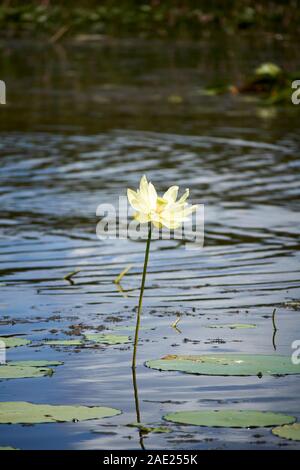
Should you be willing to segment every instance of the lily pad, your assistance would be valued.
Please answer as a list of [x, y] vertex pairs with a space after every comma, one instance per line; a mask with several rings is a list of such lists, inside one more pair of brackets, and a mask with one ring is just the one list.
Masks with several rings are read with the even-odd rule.
[[85, 406], [72, 406], [58, 405], [36, 404], [21, 401], [19, 402], [0, 402], [0, 424], [28, 424], [43, 423], [80, 421], [94, 419], [98, 419], [106, 417], [111, 417], [120, 414], [120, 410], [112, 408], [95, 406], [91, 407]]
[[19, 366], [23, 367], [27, 366], [34, 367], [41, 367], [56, 366], [63, 365], [64, 363], [60, 361], [50, 360], [51, 361], [45, 360], [30, 360], [28, 361], [12, 361], [8, 362], [8, 365], [13, 366]]
[[19, 450], [19, 449], [9, 446], [0, 446], [0, 451], [5, 450]]
[[294, 417], [278, 413], [249, 410], [195, 410], [191, 411], [182, 411], [168, 414], [164, 416], [166, 420], [182, 424], [212, 427], [243, 428], [260, 427], [266, 427], [283, 424], [287, 424], [295, 422], [295, 418]]
[[173, 431], [170, 428], [166, 426], [153, 427], [140, 423], [136, 422], [126, 425], [129, 427], [134, 427], [138, 428], [141, 432], [146, 434], [153, 433], [169, 433]]
[[7, 379], [28, 378], [39, 377], [43, 376], [52, 375], [54, 371], [47, 366], [55, 366], [62, 365], [64, 362], [56, 361], [42, 361], [12, 361], [4, 365], [0, 365], [0, 379]]
[[300, 374], [300, 365], [293, 364], [290, 357], [273, 355], [258, 355], [236, 354], [213, 354], [209, 355], [168, 355], [158, 360], [151, 360], [146, 362], [146, 366], [154, 369], [170, 371], [179, 371], [192, 374], [205, 375], [233, 376], [274, 375]]
[[106, 344], [112, 345], [123, 344], [130, 342], [130, 338], [128, 336], [122, 335], [116, 335], [108, 334], [97, 333], [93, 334], [85, 334], [86, 339], [93, 342], [97, 343]]
[[11, 365], [8, 364], [0, 366], [0, 380], [5, 379], [29, 378], [45, 376], [49, 375], [48, 376], [53, 374], [53, 370], [51, 368], [23, 366]]
[[31, 343], [31, 341], [20, 337], [15, 337], [11, 336], [13, 337], [0, 337], [0, 341], [3, 341], [5, 345], [6, 348], [10, 348], [27, 345]]
[[81, 340], [49, 340], [45, 342], [46, 345], [55, 346], [79, 346], [84, 344], [85, 343]]
[[221, 328], [238, 329], [243, 329], [256, 328], [256, 325], [254, 324], [240, 324], [236, 323], [234, 324], [221, 324], [207, 325], [207, 328]]
[[[128, 325], [124, 326], [116, 326], [112, 328], [111, 329], [115, 331], [135, 331], [136, 327], [135, 325]], [[148, 330], [155, 329], [149, 327], [142, 326], [138, 329], [141, 331], [142, 330]]]
[[280, 437], [287, 439], [296, 441], [300, 441], [300, 423], [295, 423], [293, 424], [287, 424], [283, 426], [275, 427], [277, 428], [272, 429], [272, 433], [277, 436]]

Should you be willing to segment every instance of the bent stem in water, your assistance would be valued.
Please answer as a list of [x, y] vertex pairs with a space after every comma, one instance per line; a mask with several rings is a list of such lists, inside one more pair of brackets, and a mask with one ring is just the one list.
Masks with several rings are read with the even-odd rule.
[[134, 345], [132, 361], [132, 368], [134, 369], [136, 366], [136, 359], [138, 340], [139, 334], [140, 320], [142, 308], [143, 295], [144, 291], [146, 276], [149, 256], [151, 237], [151, 223], [149, 223], [149, 227], [148, 236], [145, 254], [144, 265], [141, 286], [139, 300], [137, 315], [134, 341]]

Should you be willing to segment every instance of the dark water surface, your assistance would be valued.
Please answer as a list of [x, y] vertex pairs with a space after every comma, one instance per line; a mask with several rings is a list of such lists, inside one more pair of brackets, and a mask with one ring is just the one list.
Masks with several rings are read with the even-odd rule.
[[[142, 321], [141, 341], [138, 353], [137, 381], [142, 422], [151, 425], [166, 424], [161, 417], [168, 412], [189, 409], [247, 409], [284, 412], [300, 418], [300, 376], [268, 377], [209, 377], [151, 370], [143, 365], [146, 360], [172, 354], [238, 352], [292, 355], [291, 343], [300, 338], [299, 311], [292, 302], [300, 297], [299, 194], [300, 190], [299, 167], [299, 106], [263, 106], [253, 98], [237, 96], [205, 96], [202, 88], [220, 80], [239, 82], [261, 62], [273, 61], [291, 70], [300, 69], [300, 58], [297, 42], [266, 38], [216, 38], [199, 44], [182, 44], [127, 42], [96, 45], [37, 46], [29, 43], [2, 44], [0, 50], [1, 79], [6, 80], [8, 105], [0, 107], [0, 226], [0, 262], [1, 316], [0, 335], [25, 334], [32, 342], [31, 346], [9, 349], [7, 359], [55, 359], [65, 361], [51, 377], [1, 381], [1, 401], [23, 400], [38, 403], [104, 405], [121, 409], [123, 413], [117, 417], [80, 423], [0, 426], [0, 445], [11, 445], [24, 449], [90, 449], [139, 448], [139, 431], [125, 425], [137, 421], [130, 365], [132, 351], [130, 346], [104, 346], [97, 349], [52, 348], [41, 344], [44, 339], [72, 338], [70, 326], [82, 323], [92, 331], [94, 327], [105, 327], [107, 332], [132, 334], [122, 327], [134, 325], [145, 244], [139, 242], [115, 240], [101, 241], [96, 238], [96, 206], [102, 202], [112, 202], [129, 187], [135, 188], [142, 174], [146, 173], [161, 192], [174, 183], [190, 188], [193, 200], [205, 203], [205, 247], [196, 253], [173, 241], [155, 241], [152, 245]], [[270, 429], [215, 429], [167, 424], [174, 432], [166, 434], [149, 434], [144, 440], [145, 448], [188, 449], [239, 448], [299, 448], [299, 444], [272, 436]], [[258, 327], [246, 330], [211, 329], [206, 326], [219, 323], [255, 323]], [[123, 293], [118, 291], [112, 280], [128, 263], [134, 266], [122, 281]], [[271, 314], [275, 306], [277, 310], [276, 352], [273, 347]], [[72, 270], [80, 270], [73, 286], [62, 278]], [[171, 327], [179, 312], [181, 316], [178, 331]]]

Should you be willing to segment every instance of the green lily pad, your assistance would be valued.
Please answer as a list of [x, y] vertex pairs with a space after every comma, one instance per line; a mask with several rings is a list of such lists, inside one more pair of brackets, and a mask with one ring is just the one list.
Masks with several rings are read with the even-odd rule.
[[84, 344], [85, 343], [81, 340], [47, 340], [44, 344], [52, 346], [79, 346]]
[[267, 375], [277, 375], [300, 374], [300, 364], [296, 365], [292, 363], [290, 357], [271, 355], [224, 354], [211, 354], [209, 355], [169, 355], [157, 360], [151, 360], [146, 362], [146, 366], [154, 369], [170, 371], [179, 371], [192, 374], [205, 375], [236, 376]]
[[28, 378], [39, 377], [43, 376], [52, 375], [54, 371], [47, 366], [53, 366], [62, 365], [64, 362], [56, 361], [42, 361], [12, 361], [4, 365], [0, 365], [0, 379], [7, 379]]
[[120, 410], [111, 408], [94, 406], [95, 407], [81, 406], [50, 405], [44, 404], [35, 404], [19, 401], [21, 402], [0, 402], [0, 424], [31, 424], [40, 423], [63, 422], [81, 421], [85, 420], [96, 419], [115, 416], [121, 413]]
[[164, 426], [154, 427], [148, 426], [144, 424], [136, 422], [126, 425], [129, 427], [133, 427], [138, 428], [141, 432], [146, 434], [153, 433], [169, 433], [173, 431], [168, 427]]
[[5, 379], [29, 378], [45, 376], [49, 375], [48, 376], [53, 374], [53, 370], [51, 368], [47, 368], [24, 366], [10, 365], [8, 364], [0, 366], [0, 380]]
[[5, 345], [6, 348], [10, 348], [27, 345], [31, 343], [31, 341], [20, 337], [0, 337], [0, 341], [3, 341]]
[[241, 329], [256, 328], [256, 325], [254, 324], [240, 324], [236, 323], [234, 324], [221, 324], [207, 325], [207, 328], [222, 328], [237, 329]]
[[5, 450], [19, 450], [19, 449], [9, 446], [0, 446], [0, 451]]
[[93, 334], [85, 334], [86, 339], [93, 342], [97, 343], [106, 344], [112, 345], [123, 344], [130, 342], [130, 338], [128, 336], [122, 335], [116, 335], [108, 334], [97, 333]]
[[282, 424], [287, 424], [295, 422], [295, 418], [294, 417], [278, 413], [249, 410], [195, 410], [191, 411], [182, 411], [168, 414], [164, 416], [166, 420], [182, 424], [212, 427], [243, 428], [260, 427], [267, 427]]
[[277, 428], [272, 429], [272, 433], [277, 436], [280, 437], [287, 439], [296, 441], [300, 441], [300, 423], [295, 423], [293, 424], [287, 424], [283, 426], [275, 427]]
[[13, 366], [19, 366], [23, 367], [27, 366], [34, 367], [41, 367], [56, 366], [63, 365], [64, 363], [60, 361], [54, 361], [56, 360], [51, 361], [45, 360], [31, 360], [27, 361], [12, 361], [8, 362], [8, 365]]
[[[135, 325], [127, 325], [125, 326], [116, 326], [112, 328], [111, 329], [111, 330], [118, 331], [135, 331], [136, 327]], [[149, 330], [154, 329], [149, 327], [143, 327], [143, 326], [139, 328], [140, 332], [142, 330]]]

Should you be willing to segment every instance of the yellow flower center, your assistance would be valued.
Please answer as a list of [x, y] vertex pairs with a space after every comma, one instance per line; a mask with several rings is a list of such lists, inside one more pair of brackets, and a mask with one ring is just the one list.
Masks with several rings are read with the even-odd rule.
[[165, 207], [167, 203], [167, 201], [160, 197], [157, 197], [156, 211], [159, 215], [162, 212]]

